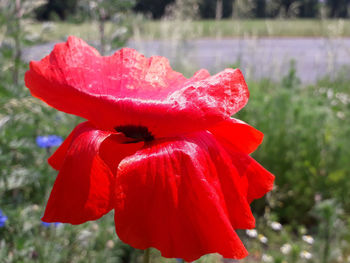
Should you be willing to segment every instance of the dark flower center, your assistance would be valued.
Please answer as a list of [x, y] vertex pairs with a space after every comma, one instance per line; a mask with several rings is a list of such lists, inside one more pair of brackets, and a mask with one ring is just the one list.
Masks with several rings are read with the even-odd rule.
[[125, 125], [123, 126], [119, 126], [115, 127], [115, 130], [122, 133], [127, 137], [135, 139], [137, 141], [151, 141], [155, 138], [154, 137], [150, 132], [147, 127], [143, 126], [129, 125]]

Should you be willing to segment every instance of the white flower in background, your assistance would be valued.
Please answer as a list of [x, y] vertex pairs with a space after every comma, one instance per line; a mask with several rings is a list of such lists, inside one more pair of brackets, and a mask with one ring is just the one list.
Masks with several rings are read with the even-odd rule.
[[336, 96], [336, 98], [340, 100], [344, 105], [346, 105], [350, 103], [350, 98], [347, 94], [343, 93], [337, 93]]
[[87, 245], [88, 247], [89, 240], [92, 235], [92, 233], [90, 231], [86, 230], [82, 230], [78, 235], [77, 239], [80, 241], [81, 245], [86, 247]]
[[0, 128], [6, 124], [10, 119], [10, 118], [11, 117], [7, 116], [2, 117], [0, 114]]
[[322, 94], [326, 93], [327, 89], [325, 87], [321, 87], [320, 89], [319, 87], [319, 92]]
[[259, 235], [258, 234], [257, 230], [253, 229], [249, 230], [246, 230], [246, 235], [251, 238], [255, 238]]
[[279, 222], [273, 221], [275, 222], [272, 222], [271, 221], [270, 226], [273, 230], [278, 231], [282, 230], [282, 226]]
[[303, 241], [311, 245], [314, 243], [314, 238], [312, 236], [308, 235], [303, 235], [302, 238]]
[[334, 94], [333, 90], [331, 89], [330, 88], [327, 92], [327, 97], [328, 99], [332, 99]]
[[316, 194], [315, 194], [314, 198], [315, 202], [320, 202], [322, 199], [322, 195], [318, 193]]
[[90, 237], [91, 237], [92, 233], [90, 231], [86, 230], [82, 230], [78, 235], [78, 240], [84, 240]]
[[108, 240], [106, 243], [106, 248], [111, 249], [114, 247], [114, 241], [112, 240]]
[[263, 236], [265, 235], [259, 234], [258, 237], [259, 241], [264, 244], [266, 244], [268, 241], [267, 237]]
[[293, 247], [289, 244], [287, 243], [283, 245], [280, 249], [281, 253], [283, 253], [285, 255], [289, 254], [292, 248]]
[[99, 228], [98, 224], [94, 223], [91, 225], [91, 229], [94, 231], [98, 231], [99, 229]]
[[0, 243], [0, 248], [1, 250], [5, 248], [6, 248], [6, 244], [5, 240], [1, 240]]
[[344, 112], [339, 111], [339, 112], [336, 113], [336, 116], [340, 119], [345, 119], [345, 115]]
[[304, 259], [308, 260], [312, 258], [312, 254], [309, 252], [305, 250], [304, 250], [300, 253], [300, 257], [303, 259]]
[[31, 206], [32, 211], [39, 211], [40, 209], [40, 207], [36, 204], [35, 204]]
[[262, 257], [262, 261], [265, 262], [273, 262], [273, 260], [272, 256], [265, 254], [263, 254]]

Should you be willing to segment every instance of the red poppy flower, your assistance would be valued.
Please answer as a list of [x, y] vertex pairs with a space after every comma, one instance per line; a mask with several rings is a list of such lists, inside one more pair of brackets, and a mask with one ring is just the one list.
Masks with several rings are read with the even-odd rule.
[[24, 79], [32, 94], [56, 109], [88, 119], [77, 126], [49, 160], [50, 165], [59, 171], [42, 220], [46, 222], [60, 222], [78, 224], [97, 219], [114, 209], [116, 230], [120, 239], [138, 249], [154, 247], [160, 250], [163, 256], [183, 258], [190, 262], [205, 254], [217, 252], [228, 258], [244, 258], [247, 252], [234, 230], [254, 228], [255, 221], [248, 204], [272, 189], [274, 177], [248, 155], [262, 142], [263, 134], [247, 124], [229, 117], [247, 104], [249, 93], [240, 70], [227, 69], [213, 76], [205, 70], [201, 70], [188, 79], [181, 74], [172, 70], [167, 59], [159, 56], [147, 58], [132, 49], [125, 48], [108, 57], [100, 56], [97, 51], [78, 38], [70, 37], [66, 43], [57, 44], [51, 54], [38, 62], [31, 62]]

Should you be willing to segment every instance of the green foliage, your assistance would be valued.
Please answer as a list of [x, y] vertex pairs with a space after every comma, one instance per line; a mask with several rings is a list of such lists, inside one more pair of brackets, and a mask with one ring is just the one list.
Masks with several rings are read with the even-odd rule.
[[0, 57], [3, 58], [1, 70], [0, 74], [2, 74], [4, 70], [10, 70], [12, 74], [13, 83], [16, 89], [20, 82], [21, 68], [22, 64], [21, 60], [22, 48], [24, 44], [30, 44], [35, 37], [31, 39], [31, 36], [27, 34], [25, 26], [24, 27], [22, 19], [30, 17], [32, 10], [41, 5], [44, 1], [24, 0], [17, 0], [15, 1], [2, 1], [0, 4], [0, 26], [4, 35], [0, 39]]
[[[253, 17], [257, 18], [266, 17], [312, 17], [314, 18], [319, 16], [323, 6], [327, 9], [327, 16], [332, 18], [339, 17], [348, 17], [349, 0], [328, 0], [323, 3], [317, 0], [232, 0], [222, 0], [222, 10], [223, 18], [236, 17]], [[138, 0], [135, 9], [136, 11], [146, 13], [151, 13], [153, 18], [159, 18], [163, 16], [167, 6], [176, 0], [158, 1], [154, 1], [150, 0], [146, 1]], [[215, 18], [216, 12], [216, 1], [208, 0], [199, 0], [200, 17], [205, 19], [210, 18]]]
[[[5, 228], [0, 228], [0, 255], [3, 262], [21, 262], [25, 263], [34, 262], [51, 262], [55, 263], [64, 262], [90, 262], [123, 263], [136, 262], [141, 253], [129, 247], [125, 248], [125, 245], [115, 235], [113, 215], [109, 214], [96, 222], [92, 222], [79, 226], [74, 226], [66, 224], [46, 226], [42, 225], [39, 219], [44, 210], [40, 206], [33, 204], [34, 205], [17, 206], [15, 210], [6, 209], [9, 220]], [[136, 259], [132, 259], [128, 254], [132, 255]]]
[[44, 5], [36, 9], [36, 16], [38, 20], [55, 20], [59, 19], [64, 20], [75, 13], [77, 10], [78, 0], [48, 0], [48, 2]]
[[92, 17], [97, 17], [97, 20], [101, 20], [112, 19], [114, 15], [116, 15], [121, 12], [125, 12], [129, 10], [133, 7], [134, 3], [134, 0], [80, 0], [79, 3], [81, 6], [85, 6], [89, 9], [85, 10], [90, 13]]
[[237, 18], [250, 18], [254, 16], [254, 9], [256, 8], [256, 4], [255, 1], [251, 0], [235, 0], [233, 5], [232, 16], [232, 17]]
[[172, 4], [170, 4], [167, 6], [164, 18], [170, 20], [192, 20], [198, 18], [199, 10], [199, 0], [177, 0]]
[[341, 240], [345, 231], [346, 231], [344, 223], [341, 219], [344, 215], [343, 211], [340, 204], [336, 200], [331, 199], [317, 202], [312, 212], [319, 220], [318, 231], [319, 241], [320, 241], [318, 245], [321, 252], [319, 256], [320, 262], [327, 263], [332, 257], [333, 261], [335, 258], [334, 256], [341, 246]]
[[290, 63], [290, 67], [289, 71], [286, 76], [283, 77], [281, 82], [282, 86], [288, 89], [291, 89], [299, 86], [301, 82], [297, 75], [295, 64], [296, 63], [293, 59]]
[[349, 111], [350, 94], [345, 86], [349, 81], [342, 80], [332, 84], [325, 80], [314, 86], [303, 87], [299, 85], [293, 67], [280, 85], [266, 81], [249, 84], [251, 95], [249, 104], [239, 113], [238, 117], [252, 124], [265, 134], [264, 143], [254, 156], [269, 170], [276, 174], [276, 189], [273, 193], [272, 198], [278, 201], [273, 205], [273, 210], [283, 222], [312, 225], [315, 219], [310, 213], [315, 203], [315, 198], [327, 199], [333, 197], [341, 204], [346, 211], [350, 211], [350, 202], [349, 181], [350, 169], [348, 162], [350, 143], [348, 139], [350, 134]]
[[134, 9], [137, 12], [141, 12], [149, 16], [152, 16], [152, 18], [157, 19], [161, 18], [164, 14], [165, 12], [166, 6], [174, 2], [176, 0], [163, 0], [159, 1], [149, 0], [137, 0]]
[[[277, 17], [288, 17], [315, 18], [320, 16], [323, 8], [327, 10], [326, 17], [335, 18], [344, 18], [349, 17], [349, 10], [350, 0], [327, 0], [323, 1], [315, 0], [222, 0], [222, 5], [217, 5], [217, 1], [209, 0], [196, 0], [199, 6], [200, 16], [202, 19], [215, 18], [218, 10], [215, 9], [221, 6], [222, 18], [237, 17], [252, 17], [256, 18]], [[166, 14], [167, 7], [175, 3], [175, 0], [164, 0], [160, 1], [156, 0], [49, 0], [46, 4], [36, 9], [36, 17], [40, 20], [67, 20], [76, 19], [79, 12], [79, 5], [83, 5], [87, 6], [91, 5], [106, 6], [113, 13], [115, 9], [120, 9], [121, 6], [127, 6], [132, 1], [135, 5], [133, 9], [136, 12], [141, 12], [147, 16], [157, 20]]]
[[[130, 24], [125, 23], [125, 13], [131, 9], [134, 4], [134, 0], [80, 0], [79, 3], [83, 10], [92, 17], [92, 19], [98, 22], [98, 28], [100, 44], [99, 47], [101, 54], [103, 55], [108, 52], [117, 47], [122, 46], [126, 42], [130, 35]], [[107, 34], [105, 24], [108, 20], [113, 21], [114, 29], [116, 31]]]
[[348, 14], [348, 10], [350, 3], [350, 1], [348, 0], [326, 0], [326, 3], [329, 9], [329, 16], [332, 17], [348, 17], [349, 13]]

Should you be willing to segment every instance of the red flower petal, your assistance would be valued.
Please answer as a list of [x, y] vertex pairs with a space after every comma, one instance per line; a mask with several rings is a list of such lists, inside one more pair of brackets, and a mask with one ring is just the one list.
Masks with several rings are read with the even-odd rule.
[[180, 138], [155, 142], [147, 145], [133, 155], [123, 159], [118, 168], [116, 185], [117, 187], [115, 213], [116, 229], [119, 237], [125, 242], [139, 249], [154, 247], [160, 250], [164, 257], [180, 257], [188, 261], [194, 260], [205, 254], [217, 252], [228, 258], [242, 258], [248, 255], [243, 245], [233, 229], [244, 227], [250, 228], [254, 227], [254, 220], [246, 199], [245, 186], [240, 185], [241, 179], [231, 162], [229, 156], [209, 132], [200, 132]]
[[111, 130], [117, 126], [126, 125], [139, 125], [147, 127], [153, 135], [160, 137], [203, 129], [227, 118], [244, 106], [248, 99], [249, 93], [243, 77], [239, 70], [228, 69], [214, 76], [210, 77], [208, 72], [204, 70], [198, 72], [195, 76], [188, 80], [179, 73], [172, 70], [167, 59], [162, 57], [155, 57], [147, 58], [131, 49], [123, 49], [108, 57], [101, 57], [97, 51], [78, 38], [69, 37], [67, 43], [57, 44], [50, 55], [38, 62], [30, 62], [30, 69], [25, 76], [25, 81], [33, 96], [40, 98], [50, 105], [60, 110], [80, 116], [89, 120], [99, 128]]
[[64, 162], [64, 159], [74, 138], [75, 137], [80, 134], [80, 131], [84, 129], [85, 126], [90, 128], [90, 124], [88, 122], [84, 122], [75, 127], [74, 129], [69, 135], [57, 149], [53, 154], [49, 157], [48, 162], [51, 166], [52, 167], [57, 170], [60, 170]]
[[256, 149], [261, 143], [263, 139], [263, 133], [249, 125], [244, 122], [237, 119], [229, 119], [231, 120], [224, 121], [214, 126], [209, 129], [212, 134], [218, 139], [223, 140], [227, 142], [238, 151], [244, 153], [249, 154], [255, 151]]
[[[216, 135], [221, 135], [223, 125], [218, 130], [219, 132], [214, 133], [216, 138], [224, 148], [226, 152], [230, 155], [232, 163], [233, 163], [242, 179], [241, 184], [242, 186], [247, 185], [241, 189], [245, 189], [248, 202], [250, 203], [254, 200], [263, 197], [268, 192], [272, 190], [275, 177], [251, 157], [248, 154], [256, 148], [262, 139], [262, 133], [250, 126], [244, 123], [238, 124], [238, 133], [234, 127], [235, 122], [240, 120], [234, 120], [231, 124], [231, 130], [235, 132], [239, 136], [230, 135], [233, 137], [226, 137], [225, 139]], [[226, 126], [230, 126], [230, 124], [226, 124]], [[242, 132], [246, 129], [246, 133]], [[253, 139], [256, 135], [256, 140]]]
[[249, 97], [249, 92], [243, 76], [239, 69], [225, 69], [225, 70], [213, 76], [208, 76], [207, 78], [195, 81], [191, 80], [182, 89], [175, 92], [168, 98], [180, 104], [185, 102], [192, 103], [192, 108], [191, 110], [205, 118], [211, 118], [221, 116], [229, 117], [230, 116], [237, 112], [246, 105]]
[[[115, 169], [111, 163], [111, 155], [113, 155], [115, 163], [119, 163], [122, 158], [136, 151], [135, 144], [117, 144], [118, 134], [112, 136], [110, 132], [96, 130], [89, 122], [84, 122], [76, 127], [64, 143], [51, 158], [50, 162], [55, 168], [60, 170], [52, 191], [42, 220], [46, 222], [61, 222], [75, 224], [83, 223], [89, 220], [94, 220], [99, 218], [111, 210], [113, 206], [112, 199], [115, 178], [111, 170]], [[143, 145], [137, 144], [138, 148]]]
[[256, 199], [263, 197], [266, 193], [272, 190], [275, 177], [268, 171], [257, 162], [253, 158], [246, 154], [238, 152], [230, 151], [231, 158], [233, 163], [237, 169], [240, 175], [247, 178], [248, 183], [247, 194], [247, 199], [249, 203]]

